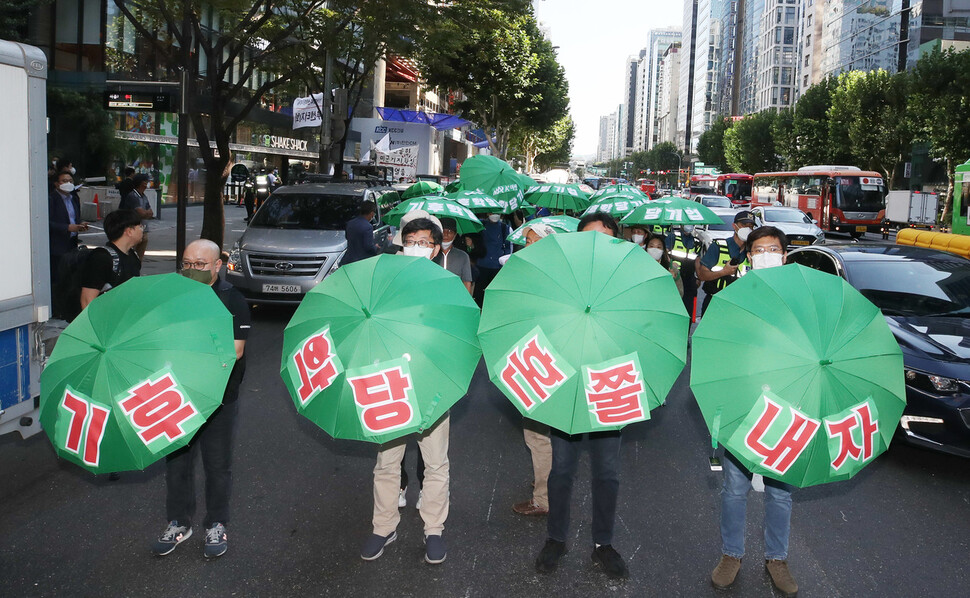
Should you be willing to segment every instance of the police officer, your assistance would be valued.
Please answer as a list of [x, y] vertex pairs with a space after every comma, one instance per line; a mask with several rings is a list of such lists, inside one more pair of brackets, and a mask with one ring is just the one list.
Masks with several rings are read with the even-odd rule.
[[730, 262], [722, 266], [720, 270], [713, 270], [720, 261], [720, 245], [712, 242], [705, 250], [696, 264], [696, 271], [697, 279], [704, 284], [702, 288], [706, 294], [701, 312], [704, 313], [713, 295], [736, 279], [740, 265], [747, 260], [747, 252], [746, 243], [748, 236], [756, 227], [752, 212], [745, 210], [740, 210], [735, 216], [733, 224], [734, 235], [727, 239], [726, 244], [730, 258]]

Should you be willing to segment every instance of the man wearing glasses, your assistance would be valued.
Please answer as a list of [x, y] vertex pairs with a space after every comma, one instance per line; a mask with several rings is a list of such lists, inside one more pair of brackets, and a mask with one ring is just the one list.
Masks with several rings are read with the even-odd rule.
[[231, 487], [231, 440], [238, 408], [237, 401], [239, 388], [245, 371], [245, 345], [250, 329], [250, 312], [245, 299], [233, 286], [219, 277], [222, 264], [220, 248], [212, 241], [201, 239], [189, 244], [184, 251], [181, 273], [187, 277], [210, 286], [232, 315], [235, 344], [236, 360], [225, 391], [222, 404], [201, 427], [188, 445], [169, 455], [166, 460], [167, 513], [168, 525], [152, 547], [153, 552], [160, 556], [167, 555], [192, 535], [192, 518], [195, 514], [194, 455], [201, 450], [205, 477], [206, 517], [202, 523], [205, 529], [204, 554], [206, 558], [219, 557], [227, 551], [227, 537], [226, 528], [229, 518], [229, 503]]
[[[419, 510], [424, 523], [425, 545], [425, 561], [430, 564], [440, 564], [446, 559], [447, 550], [442, 534], [449, 510], [449, 465], [448, 453], [450, 418], [447, 414], [431, 428], [418, 436], [418, 445], [424, 464], [424, 475], [421, 504]], [[397, 539], [396, 528], [401, 519], [398, 509], [401, 479], [401, 464], [404, 457], [407, 441], [406, 436], [381, 445], [374, 470], [374, 487], [373, 532], [366, 540], [361, 551], [361, 558], [368, 561], [376, 560], [384, 553], [385, 547]], [[432, 218], [416, 218], [406, 223], [401, 231], [404, 256], [433, 259], [439, 254], [442, 241], [442, 228]]]
[[[741, 565], [741, 560], [744, 555], [744, 538], [747, 496], [752, 486], [752, 474], [729, 452], [725, 451], [723, 466], [724, 477], [721, 494], [720, 526], [722, 541], [722, 557], [711, 575], [712, 584], [717, 588], [723, 590], [733, 585]], [[787, 565], [792, 504], [791, 497], [793, 486], [765, 477], [763, 487], [765, 498], [764, 515], [765, 567], [775, 587], [787, 598], [797, 595], [798, 587]], [[753, 231], [747, 239], [748, 252], [753, 270], [781, 266], [786, 262], [787, 236], [776, 227], [762, 226]], [[757, 490], [763, 490], [760, 483]]]

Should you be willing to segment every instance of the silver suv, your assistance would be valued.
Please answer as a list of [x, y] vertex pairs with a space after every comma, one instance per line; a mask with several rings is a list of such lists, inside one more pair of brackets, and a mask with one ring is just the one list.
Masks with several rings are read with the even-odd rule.
[[304, 294], [338, 268], [346, 250], [345, 228], [348, 221], [358, 215], [360, 203], [365, 200], [374, 201], [379, 207], [373, 223], [375, 243], [385, 248], [390, 244], [390, 227], [381, 221], [382, 196], [391, 191], [390, 187], [371, 186], [366, 182], [311, 184], [280, 187], [269, 196], [253, 217], [246, 231], [230, 250], [226, 278], [252, 303], [300, 303]]

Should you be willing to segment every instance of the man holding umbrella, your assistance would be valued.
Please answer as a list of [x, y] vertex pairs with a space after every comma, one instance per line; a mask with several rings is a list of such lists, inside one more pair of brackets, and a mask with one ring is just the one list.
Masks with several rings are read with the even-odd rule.
[[746, 210], [741, 210], [735, 215], [733, 224], [734, 235], [727, 239], [726, 243], [731, 260], [718, 271], [713, 270], [720, 260], [720, 247], [714, 242], [705, 248], [699, 260], [695, 261], [697, 279], [704, 284], [702, 288], [706, 293], [701, 312], [705, 312], [713, 295], [736, 279], [739, 267], [748, 257], [746, 246], [748, 236], [754, 229], [756, 225], [752, 213]]
[[195, 514], [194, 461], [197, 445], [201, 449], [206, 481], [206, 517], [203, 523], [206, 529], [204, 552], [206, 558], [219, 557], [227, 551], [226, 525], [229, 519], [229, 503], [231, 487], [231, 441], [236, 418], [238, 393], [246, 368], [244, 351], [250, 328], [250, 313], [245, 298], [231, 285], [218, 277], [222, 266], [221, 249], [213, 242], [203, 238], [189, 243], [183, 254], [182, 275], [210, 286], [232, 315], [236, 359], [223, 396], [222, 404], [198, 431], [191, 443], [168, 456], [166, 462], [167, 511], [168, 525], [153, 545], [152, 550], [157, 556], [167, 555], [192, 535], [192, 518]]
[[[711, 575], [712, 584], [719, 589], [726, 589], [733, 584], [739, 571], [744, 553], [744, 537], [747, 497], [752, 485], [752, 474], [729, 451], [725, 451], [725, 458], [723, 464], [724, 477], [721, 495], [720, 527], [722, 539], [722, 557]], [[798, 587], [787, 565], [792, 503], [791, 498], [792, 486], [770, 478], [764, 478], [765, 506], [765, 567], [775, 587], [786, 596], [791, 597], [797, 594]], [[747, 237], [747, 247], [753, 269], [758, 269], [784, 265], [786, 258], [787, 237], [783, 232], [774, 227], [760, 227]]]

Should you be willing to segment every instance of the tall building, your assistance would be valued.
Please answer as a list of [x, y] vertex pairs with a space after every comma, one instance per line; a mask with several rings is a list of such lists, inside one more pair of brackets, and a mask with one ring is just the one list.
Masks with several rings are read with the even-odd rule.
[[610, 115], [605, 115], [600, 117], [599, 124], [599, 132], [596, 156], [596, 162], [605, 162], [610, 160]]
[[740, 50], [743, 46], [740, 42], [740, 11], [743, 7], [744, 0], [719, 0], [714, 6], [712, 13], [712, 27], [716, 27], [716, 38], [719, 48], [719, 62], [715, 77], [715, 82], [717, 93], [713, 100], [713, 115], [731, 116], [739, 114], [740, 83], [738, 65], [740, 61]]
[[690, 126], [686, 131], [685, 149], [690, 153], [696, 152], [696, 146], [700, 136], [707, 130], [717, 113], [719, 100], [718, 77], [721, 62], [720, 27], [714, 16], [719, 9], [719, 4], [730, 0], [697, 0], [694, 24], [694, 59], [692, 88]]
[[784, 108], [794, 104], [797, 96], [798, 42], [796, 31], [799, 25], [799, 17], [800, 7], [795, 0], [765, 0], [765, 9], [761, 16], [759, 56], [755, 86], [755, 95], [754, 110], [759, 111], [772, 108]]
[[668, 47], [660, 61], [657, 94], [659, 99], [657, 113], [657, 134], [656, 143], [675, 142], [677, 131], [677, 110], [678, 102], [681, 53], [681, 44], [678, 42]]
[[689, 153], [691, 149], [690, 137], [692, 128], [695, 63], [703, 60], [698, 58], [696, 50], [698, 0], [685, 0], [682, 33], [682, 47], [685, 53], [681, 61], [680, 67], [677, 114], [676, 144], [679, 149]]
[[739, 16], [740, 60], [737, 67], [739, 91], [738, 113], [742, 115], [753, 113], [758, 110], [756, 101], [757, 95], [757, 84], [759, 68], [759, 61], [763, 58], [760, 54], [761, 33], [761, 22], [766, 0], [744, 0], [738, 12]]
[[620, 125], [623, 108], [621, 104], [617, 110], [610, 114], [600, 117], [600, 124], [599, 139], [597, 151], [597, 162], [604, 162], [609, 161], [621, 156], [621, 145], [623, 140], [620, 139]]
[[659, 64], [663, 54], [670, 45], [681, 40], [681, 31], [673, 26], [662, 29], [654, 29], [649, 32], [646, 48], [641, 51], [637, 69], [637, 101], [636, 111], [633, 118], [634, 124], [634, 150], [641, 151], [650, 149], [656, 141], [656, 124], [658, 97], [656, 92], [659, 74]]
[[626, 61], [624, 69], [623, 108], [622, 117], [620, 125], [620, 135], [623, 145], [621, 155], [629, 155], [634, 149], [634, 122], [631, 117], [636, 108], [637, 100], [637, 73], [640, 56], [629, 56]]

